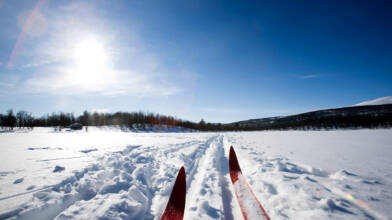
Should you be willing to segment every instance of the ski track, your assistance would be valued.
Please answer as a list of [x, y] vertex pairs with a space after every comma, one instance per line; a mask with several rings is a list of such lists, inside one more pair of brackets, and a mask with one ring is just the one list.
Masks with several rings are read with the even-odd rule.
[[201, 219], [217, 219], [222, 218], [223, 214], [221, 208], [221, 203], [219, 203], [219, 197], [214, 197], [220, 190], [218, 184], [219, 173], [217, 160], [216, 156], [222, 140], [222, 136], [218, 136], [208, 141], [205, 145], [203, 156], [196, 161], [192, 167], [190, 182], [188, 185], [188, 189], [187, 206], [184, 217], [186, 219], [196, 218]]
[[[58, 184], [2, 198], [5, 200], [9, 198], [27, 194], [33, 194], [31, 201], [16, 209], [0, 215], [0, 219], [75, 219], [154, 219], [158, 219], [164, 209], [177, 173], [180, 166], [184, 165], [187, 172], [187, 191], [194, 191], [192, 187], [194, 176], [206, 160], [205, 157], [218, 140], [222, 140], [222, 136], [215, 135], [205, 140], [193, 140], [188, 142], [169, 145], [165, 147], [157, 146], [128, 146], [125, 150], [111, 153], [100, 158], [98, 162], [89, 166]], [[204, 205], [205, 208], [210, 208], [211, 215], [211, 207]]]
[[[362, 177], [344, 170], [341, 170], [335, 173], [329, 173], [320, 169], [304, 165], [297, 164], [292, 162], [287, 157], [268, 157], [264, 153], [257, 149], [257, 144], [251, 141], [240, 140], [233, 135], [228, 138], [237, 148], [240, 161], [240, 166], [244, 165], [247, 169], [242, 171], [247, 180], [256, 193], [256, 195], [272, 219], [370, 219], [389, 219], [369, 207], [366, 203], [361, 200], [351, 201], [349, 195], [354, 192], [358, 185], [365, 184], [373, 185], [381, 183], [376, 180], [366, 177]], [[368, 197], [373, 198], [370, 193], [375, 190], [370, 190]]]
[[[242, 219], [242, 215], [231, 184], [228, 167], [228, 151], [231, 144], [235, 148], [243, 174], [252, 188], [256, 196], [272, 219], [388, 219], [376, 211], [348, 198], [348, 193], [353, 193], [365, 184], [370, 187], [383, 185], [382, 181], [343, 170], [333, 173], [329, 173], [320, 169], [297, 163], [286, 157], [271, 157], [261, 150], [259, 144], [232, 133], [224, 134], [211, 133], [201, 137], [183, 138], [184, 142], [172, 144], [130, 145], [123, 150], [106, 154], [84, 169], [77, 171], [60, 183], [35, 189], [35, 185], [29, 186], [30, 191], [20, 193], [0, 198], [0, 202], [8, 199], [31, 194], [31, 199], [17, 208], [0, 214], [0, 219], [28, 219], [37, 220], [54, 219], [58, 220], [71, 219], [159, 219], [166, 205], [178, 171], [181, 166], [185, 167], [187, 178], [187, 196], [184, 219]], [[368, 190], [366, 196], [376, 202], [381, 196], [374, 196], [375, 190]], [[87, 154], [98, 149], [92, 148], [83, 151]], [[22, 183], [23, 177], [15, 180], [14, 184]], [[1, 176], [9, 173], [2, 172]]]

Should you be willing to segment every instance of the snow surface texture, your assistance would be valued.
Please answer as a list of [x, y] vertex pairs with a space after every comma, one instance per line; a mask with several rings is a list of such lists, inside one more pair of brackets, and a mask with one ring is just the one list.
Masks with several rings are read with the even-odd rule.
[[184, 165], [187, 176], [187, 197], [184, 219], [243, 219], [230, 179], [228, 169], [228, 156], [230, 144], [234, 146], [244, 176], [267, 212], [272, 219], [389, 219], [392, 214], [392, 136], [392, 130], [316, 131], [251, 132], [231, 133], [142, 133], [124, 132], [119, 129], [101, 129], [89, 128], [88, 132], [83, 131], [55, 133], [50, 128], [39, 128], [30, 132], [0, 133], [0, 219], [159, 219], [166, 205], [179, 168]]
[[386, 96], [388, 97], [383, 97], [372, 100], [359, 103], [354, 106], [376, 105], [391, 104], [392, 104], [392, 96]]

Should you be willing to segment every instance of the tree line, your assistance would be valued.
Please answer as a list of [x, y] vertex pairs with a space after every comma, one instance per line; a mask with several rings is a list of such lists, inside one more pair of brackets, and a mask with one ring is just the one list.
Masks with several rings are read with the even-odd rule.
[[4, 114], [0, 114], [0, 127], [6, 127], [12, 130], [16, 127], [22, 128], [45, 127], [67, 127], [74, 123], [79, 123], [85, 126], [94, 126], [117, 125], [125, 125], [132, 126], [136, 124], [141, 125], [157, 125], [178, 126], [185, 125], [188, 123], [174, 117], [151, 113], [139, 112], [131, 112], [101, 113], [84, 111], [82, 115], [76, 116], [72, 113], [67, 113], [61, 112], [49, 114], [39, 117], [33, 117], [32, 114], [26, 111], [19, 111], [15, 114], [13, 110], [11, 109]]
[[193, 122], [188, 120], [184, 120], [171, 116], [162, 115], [154, 113], [148, 113], [140, 111], [138, 112], [130, 112], [103, 113], [84, 111], [82, 115], [76, 116], [72, 113], [58, 112], [44, 115], [40, 117], [33, 117], [31, 113], [23, 110], [16, 113], [11, 108], [4, 114], [0, 114], [0, 127], [12, 130], [16, 127], [33, 129], [35, 127], [66, 127], [78, 122], [84, 126], [99, 126], [114, 125], [127, 126], [131, 128], [136, 126], [140, 128], [153, 125], [165, 125], [170, 127], [174, 127], [176, 126], [193, 130], [208, 131], [229, 131], [234, 129], [229, 126], [219, 123], [208, 123], [201, 119], [200, 122]]
[[352, 107], [337, 109], [324, 110], [277, 118], [257, 119], [252, 122], [246, 121], [226, 124], [218, 123], [211, 123], [205, 122], [202, 118], [199, 123], [186, 120], [182, 120], [175, 117], [152, 113], [140, 112], [127, 112], [105, 113], [92, 112], [84, 111], [82, 115], [76, 116], [72, 113], [67, 113], [61, 112], [49, 114], [39, 117], [33, 117], [32, 114], [26, 111], [19, 111], [15, 114], [12, 109], [8, 110], [5, 114], [0, 114], [0, 126], [4, 128], [13, 129], [16, 127], [32, 129], [34, 127], [66, 127], [74, 123], [79, 123], [85, 126], [94, 126], [117, 125], [142, 128], [153, 125], [165, 125], [171, 127], [177, 126], [190, 129], [204, 131], [245, 131], [268, 130], [310, 130], [315, 129], [317, 130], [324, 129], [328, 130], [333, 129], [381, 128], [388, 128], [392, 127], [392, 105], [386, 105], [382, 106]]
[[2, 127], [6, 127], [12, 129], [17, 126], [21, 128], [25, 127], [29, 128], [33, 128], [34, 126], [34, 120], [35, 120], [31, 113], [24, 111], [20, 111], [15, 115], [12, 109], [11, 109], [7, 111], [6, 115], [0, 114], [0, 126]]

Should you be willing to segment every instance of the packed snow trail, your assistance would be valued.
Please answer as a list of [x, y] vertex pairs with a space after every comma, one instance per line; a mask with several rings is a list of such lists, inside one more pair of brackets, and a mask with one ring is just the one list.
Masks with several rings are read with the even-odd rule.
[[[228, 169], [228, 158], [230, 145], [234, 145], [241, 167], [243, 176], [249, 184], [269, 215], [273, 219], [388, 219], [392, 214], [392, 193], [391, 156], [392, 130], [367, 131], [303, 132], [264, 132], [220, 133], [138, 133], [89, 129], [89, 133], [78, 132], [72, 133], [49, 133], [43, 129], [34, 132], [0, 134], [0, 219], [159, 219], [166, 207], [179, 167], [184, 166], [186, 171], [187, 193], [184, 219], [242, 219], [242, 214], [235, 196]], [[346, 158], [360, 148], [354, 157]], [[313, 157], [307, 156], [309, 151]]]
[[[224, 152], [223, 136], [219, 136], [207, 144], [208, 148], [202, 157], [197, 162], [197, 167], [195, 176], [192, 180], [188, 192], [188, 199], [184, 219], [228, 219], [232, 218], [231, 203], [231, 196], [228, 192], [230, 191], [227, 184], [228, 172], [223, 172], [221, 163], [228, 160], [222, 160]], [[226, 162], [225, 166], [228, 166]]]

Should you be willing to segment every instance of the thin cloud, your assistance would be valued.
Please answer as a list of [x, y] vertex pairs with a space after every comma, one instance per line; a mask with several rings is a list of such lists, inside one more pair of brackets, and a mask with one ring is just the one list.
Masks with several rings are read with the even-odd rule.
[[[11, 92], [16, 90], [13, 90], [13, 89], [17, 87], [18, 84], [19, 86], [20, 78], [18, 76], [7, 73], [2, 76], [0, 76], [0, 87], [4, 90], [1, 92], [6, 92], [4, 91]], [[12, 90], [10, 90], [11, 88]]]
[[115, 96], [122, 95], [142, 97], [159, 96], [168, 96], [176, 94], [181, 90], [170, 84], [153, 78], [138, 72], [111, 70], [106, 70], [107, 77], [101, 82], [95, 82], [92, 86], [88, 86], [84, 83], [77, 82], [73, 77], [68, 77], [69, 73], [72, 73], [73, 69], [71, 68], [56, 67], [49, 73], [46, 72], [35, 76], [27, 80], [25, 83], [28, 92], [35, 93], [46, 93], [48, 92], [55, 95], [84, 95], [91, 94], [109, 96]]
[[306, 75], [301, 75], [297, 77], [300, 79], [311, 79], [320, 78], [323, 76], [319, 74], [308, 74]]
[[3, 87], [11, 88], [14, 87], [14, 84], [0, 81], [0, 86]]
[[[43, 41], [31, 42], [32, 48], [21, 58], [24, 64], [22, 67], [31, 71], [23, 80], [24, 92], [29, 93], [40, 93], [56, 95], [86, 95], [91, 94], [109, 96], [117, 96], [121, 95], [142, 97], [161, 96], [171, 96], [184, 90], [179, 86], [184, 84], [172, 80], [168, 72], [162, 70], [159, 58], [153, 52], [145, 50], [143, 42], [132, 33], [126, 43], [117, 39], [124, 36], [124, 31], [129, 32], [129, 30], [113, 29], [109, 22], [97, 16], [93, 7], [85, 3], [81, 5], [74, 3], [63, 7], [45, 16], [52, 22], [52, 29], [48, 31], [48, 38]], [[97, 67], [88, 63], [93, 68], [82, 68], [76, 64], [74, 47], [86, 36], [95, 37], [109, 58], [106, 64], [96, 63]], [[78, 15], [84, 19], [77, 19]], [[130, 46], [128, 42], [134, 43]]]

